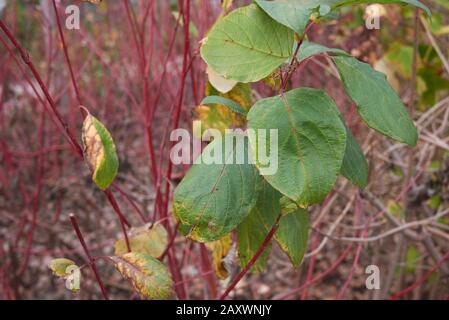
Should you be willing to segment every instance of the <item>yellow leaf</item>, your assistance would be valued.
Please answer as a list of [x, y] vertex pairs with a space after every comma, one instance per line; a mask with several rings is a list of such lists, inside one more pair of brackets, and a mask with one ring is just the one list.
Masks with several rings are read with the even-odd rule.
[[[168, 235], [166, 230], [163, 225], [158, 223], [153, 225], [152, 228], [150, 223], [143, 226], [130, 229], [129, 236], [129, 241], [132, 252], [141, 253], [145, 253], [153, 257], [158, 258], [162, 255], [166, 248], [168, 244]], [[122, 238], [116, 241], [114, 246], [115, 250], [115, 255], [119, 256], [127, 253], [127, 249], [125, 239]]]
[[226, 279], [229, 275], [228, 271], [225, 266], [223, 259], [227, 256], [232, 245], [232, 238], [230, 233], [224, 237], [218, 240], [210, 242], [205, 245], [212, 251], [214, 271], [219, 279]]

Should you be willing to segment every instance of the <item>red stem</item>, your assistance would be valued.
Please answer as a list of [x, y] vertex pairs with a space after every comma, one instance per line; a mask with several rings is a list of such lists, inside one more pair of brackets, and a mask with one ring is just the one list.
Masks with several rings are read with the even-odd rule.
[[78, 156], [83, 157], [83, 152], [81, 147], [70, 130], [67, 124], [57, 109], [55, 103], [42, 80], [34, 65], [30, 59], [29, 55], [22, 47], [8, 28], [0, 18], [0, 27], [19, 52], [24, 63], [28, 66], [39, 85], [49, 103], [51, 108], [61, 125], [65, 133]]
[[397, 300], [402, 296], [411, 291], [432, 275], [445, 261], [449, 259], [449, 252], [447, 252], [445, 256], [440, 259], [437, 264], [433, 267], [424, 275], [420, 278], [414, 283], [410, 286], [395, 294], [390, 297], [391, 300]]
[[[59, 33], [63, 47], [64, 54], [67, 65], [69, 70], [72, 83], [72, 84], [74, 88], [78, 103], [80, 106], [83, 105], [80, 94], [75, 78], [72, 67], [71, 62], [69, 58], [67, 47], [63, 33], [59, 16], [55, 0], [52, 1], [55, 14]], [[80, 109], [80, 111], [82, 110], [84, 109]]]
[[261, 245], [258, 249], [255, 254], [240, 273], [237, 276], [225, 291], [220, 297], [219, 300], [224, 300], [235, 287], [238, 283], [249, 270], [263, 252], [266, 247], [270, 242], [274, 235], [278, 227], [278, 224], [281, 217], [281, 214], [279, 214], [274, 224]]
[[109, 300], [108, 294], [102, 281], [100, 277], [94, 260], [92, 257], [81, 232], [74, 214], [69, 214], [70, 220], [78, 238], [87, 257], [89, 261], [89, 264], [92, 270], [99, 285], [104, 298], [104, 299]]

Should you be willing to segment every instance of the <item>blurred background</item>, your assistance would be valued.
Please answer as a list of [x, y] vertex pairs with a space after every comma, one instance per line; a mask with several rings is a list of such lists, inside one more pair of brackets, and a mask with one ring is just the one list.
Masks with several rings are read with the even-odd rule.
[[[322, 205], [313, 206], [310, 211], [311, 230], [308, 250], [302, 265], [295, 271], [284, 253], [274, 245], [266, 271], [245, 276], [229, 297], [244, 299], [384, 299], [414, 284], [414, 288], [404, 295], [403, 299], [443, 299], [449, 297], [449, 154], [449, 2], [445, 0], [424, 0], [434, 13], [431, 22], [412, 7], [393, 5], [357, 6], [340, 10], [337, 19], [315, 24], [307, 33], [309, 40], [345, 50], [384, 73], [409, 109], [420, 132], [418, 146], [410, 148], [381, 136], [363, 125], [351, 100], [346, 97], [334, 67], [326, 57], [320, 56], [312, 59], [292, 76], [290, 87], [307, 86], [325, 89], [335, 100], [357, 140], [362, 145], [370, 166], [370, 184], [361, 192], [342, 177]], [[79, 95], [74, 91], [52, 0], [0, 0], [0, 18], [28, 54], [69, 130], [80, 143], [82, 122], [79, 101], [108, 128], [114, 138], [120, 161], [119, 174], [111, 191], [127, 220], [134, 226], [161, 220], [166, 221], [173, 244], [163, 261], [168, 263], [185, 298], [213, 298], [229, 284], [229, 278], [219, 281], [213, 271], [213, 259], [210, 250], [179, 235], [170, 213], [170, 199], [174, 188], [189, 167], [169, 165], [170, 130], [179, 127], [191, 129], [193, 119], [201, 119], [210, 127], [233, 127], [245, 124], [224, 108], [210, 109], [198, 104], [211, 89], [207, 82], [206, 66], [199, 56], [200, 41], [223, 10], [221, 0], [79, 1], [55, 1]], [[31, 71], [4, 32], [0, 32], [0, 231], [0, 299], [101, 299], [100, 290], [90, 270], [84, 267], [80, 291], [75, 294], [65, 289], [64, 281], [53, 276], [47, 265], [53, 257], [68, 257], [83, 266], [87, 259], [67, 217], [74, 212], [90, 251], [97, 256], [113, 255], [115, 240], [121, 236], [119, 220], [107, 197], [92, 183], [89, 169], [76, 154], [58, 126], [58, 121]], [[138, 299], [129, 284], [108, 264], [98, 260], [98, 269], [112, 299]], [[277, 93], [276, 74], [248, 88], [251, 102]], [[381, 273], [381, 290], [367, 290], [365, 268], [373, 264], [379, 266]], [[73, 4], [80, 8], [80, 29], [69, 30], [65, 27], [66, 7]], [[238, 273], [238, 263], [231, 249], [225, 260], [230, 277]], [[364, 19], [374, 15], [380, 18], [380, 29], [367, 30]], [[234, 0], [229, 10], [251, 2]]]

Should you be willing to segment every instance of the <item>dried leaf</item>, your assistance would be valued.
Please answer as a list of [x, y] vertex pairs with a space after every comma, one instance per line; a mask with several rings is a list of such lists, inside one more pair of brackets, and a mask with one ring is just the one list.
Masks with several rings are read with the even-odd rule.
[[90, 169], [93, 173], [92, 178], [96, 185], [103, 190], [108, 188], [114, 180], [118, 170], [119, 163], [115, 145], [109, 132], [99, 120], [89, 114], [84, 121], [82, 129], [82, 139], [84, 147], [84, 157]]
[[174, 296], [173, 286], [173, 282], [165, 265], [156, 259], [147, 254], [130, 252], [120, 257], [113, 256], [110, 258], [114, 261], [116, 269], [129, 281], [137, 293], [138, 293], [144, 298], [152, 300], [160, 300], [169, 299]]
[[[153, 257], [158, 258], [162, 255], [166, 248], [168, 244], [168, 235], [166, 230], [161, 223], [155, 224], [152, 228], [150, 223], [143, 226], [135, 228], [131, 228], [129, 234], [129, 241], [132, 252], [139, 253], [145, 253]], [[116, 241], [114, 246], [115, 250], [115, 255], [119, 256], [127, 253], [127, 249], [125, 239], [120, 239]]]
[[207, 248], [212, 251], [213, 263], [214, 270], [216, 274], [219, 279], [226, 279], [229, 275], [228, 271], [223, 260], [228, 254], [231, 248], [232, 244], [232, 239], [231, 234], [229, 234], [218, 240], [206, 243]]

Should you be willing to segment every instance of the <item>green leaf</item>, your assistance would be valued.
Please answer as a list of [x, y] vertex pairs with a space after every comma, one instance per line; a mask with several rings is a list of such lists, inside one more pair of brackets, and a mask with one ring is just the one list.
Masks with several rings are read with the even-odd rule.
[[388, 82], [384, 74], [374, 70], [371, 66], [352, 57], [342, 56], [334, 56], [333, 59], [339, 72], [347, 94], [355, 101], [360, 115], [368, 126], [398, 141], [414, 146], [417, 142], [418, 134], [416, 129], [401, 100]]
[[201, 48], [201, 56], [211, 68], [224, 77], [242, 82], [252, 82], [260, 80], [267, 76], [290, 57], [294, 39], [293, 31], [270, 18], [267, 14], [256, 5], [247, 6], [236, 9], [217, 22], [204, 39]]
[[419, 251], [417, 249], [414, 245], [410, 245], [407, 250], [406, 255], [406, 272], [410, 273], [414, 273], [416, 268], [417, 262], [419, 261], [420, 255]]
[[239, 104], [238, 104], [232, 100], [219, 96], [212, 95], [206, 97], [202, 100], [200, 104], [203, 105], [211, 105], [213, 106], [218, 104], [219, 105], [223, 105], [227, 107], [233, 111], [246, 117], [247, 113]]
[[110, 257], [114, 263], [116, 268], [122, 275], [126, 279], [130, 282], [136, 292], [140, 294], [144, 298], [152, 300], [160, 300], [169, 299], [174, 296], [173, 286], [173, 282], [165, 265], [158, 260], [149, 255], [142, 253], [137, 253], [131, 252], [119, 257], [114, 256]]
[[307, 247], [308, 239], [308, 231], [309, 227], [308, 216], [308, 212], [304, 209], [298, 208], [298, 209], [283, 216], [280, 220], [278, 229], [275, 234], [275, 238], [284, 252], [288, 255], [294, 267], [296, 268], [300, 265]]
[[368, 178], [368, 165], [365, 157], [362, 150], [349, 128], [346, 127], [346, 148], [342, 166], [340, 170], [340, 173], [357, 186], [363, 188], [366, 186]]
[[[257, 204], [241, 224], [237, 227], [238, 249], [238, 254], [241, 267], [244, 267], [253, 257], [263, 242], [276, 220], [281, 210], [279, 202], [280, 202], [281, 194], [277, 191], [267, 182], [263, 178], [262, 182], [262, 187], [257, 200]], [[271, 243], [264, 250], [252, 267], [250, 271], [264, 271], [271, 247]]]
[[84, 147], [84, 157], [90, 169], [93, 173], [92, 178], [96, 185], [101, 189], [107, 189], [113, 182], [118, 171], [119, 163], [115, 145], [109, 132], [101, 122], [90, 114], [88, 114], [83, 123], [82, 132], [82, 139]]
[[[204, 149], [203, 153], [194, 163], [174, 192], [174, 214], [181, 224], [190, 228], [189, 237], [198, 241], [207, 242], [219, 239], [235, 228], [249, 213], [255, 206], [260, 185], [259, 181], [260, 177], [256, 168], [248, 159], [248, 138], [239, 134], [227, 134], [223, 139], [218, 137]], [[232, 144], [224, 142], [236, 140]]]
[[246, 83], [238, 83], [228, 93], [220, 93], [209, 81], [206, 83], [205, 94], [207, 96], [219, 96], [233, 101], [241, 107], [245, 112], [245, 116], [238, 113], [234, 112], [228, 107], [222, 104], [213, 104], [213, 106], [208, 106], [200, 105], [194, 109], [195, 119], [201, 120], [201, 130], [194, 130], [194, 134], [197, 138], [201, 138], [202, 134], [208, 129], [217, 129], [224, 133], [226, 129], [233, 128], [239, 128], [244, 127], [246, 120], [246, 113], [252, 105], [252, 91], [250, 85]]
[[[301, 3], [305, 6], [312, 7], [316, 7], [320, 6], [327, 5], [333, 10], [337, 9], [344, 6], [360, 4], [368, 4], [372, 3], [385, 4], [405, 4], [412, 5], [421, 9], [424, 10], [429, 17], [431, 16], [431, 12], [429, 8], [419, 1], [417, 0], [302, 0]], [[288, 0], [291, 1], [298, 1], [296, 0]]]
[[[321, 202], [334, 185], [343, 160], [346, 142], [346, 129], [340, 118], [338, 109], [333, 101], [325, 92], [310, 88], [300, 88], [288, 92], [282, 97], [278, 96], [260, 100], [251, 108], [248, 114], [248, 127], [254, 129], [278, 129], [278, 169], [273, 175], [265, 175], [266, 180], [276, 189], [302, 206]], [[249, 135], [253, 155], [257, 155], [259, 146], [255, 136]], [[256, 166], [260, 167], [258, 159], [256, 159]], [[266, 150], [270, 150], [268, 140]]]
[[307, 41], [303, 41], [299, 50], [298, 55], [298, 61], [301, 62], [309, 57], [323, 53], [328, 53], [338, 55], [342, 55], [349, 56], [349, 54], [344, 51], [340, 49], [333, 48], [329, 48], [319, 44]]
[[283, 2], [260, 0], [256, 0], [255, 2], [272, 18], [278, 22], [286, 26], [294, 31], [299, 35], [302, 36], [309, 20], [312, 10], [304, 6], [300, 3], [288, 2]]
[[[143, 226], [130, 229], [128, 236], [130, 247], [132, 252], [141, 253], [145, 253], [159, 259], [165, 250], [168, 244], [168, 234], [163, 225], [159, 223], [154, 224], [151, 228], [151, 222]], [[115, 251], [115, 255], [119, 256], [128, 252], [127, 249], [125, 239], [122, 238], [116, 241], [114, 247]]]
[[66, 271], [69, 266], [76, 266], [75, 262], [69, 259], [63, 258], [57, 258], [51, 260], [49, 267], [57, 277], [65, 277], [70, 275], [70, 272]]

